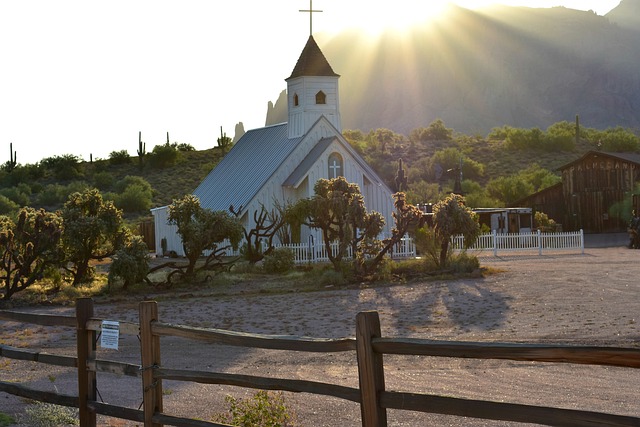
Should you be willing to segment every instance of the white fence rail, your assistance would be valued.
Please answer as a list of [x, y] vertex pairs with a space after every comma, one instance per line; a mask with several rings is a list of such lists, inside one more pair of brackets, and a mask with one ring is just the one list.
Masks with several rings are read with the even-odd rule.
[[[315, 244], [312, 239], [309, 243], [288, 244], [284, 245], [276, 244], [274, 248], [287, 248], [293, 251], [295, 263], [299, 264], [329, 262], [329, 259], [325, 245], [321, 242]], [[400, 243], [396, 244], [390, 252], [389, 256], [394, 259], [416, 257], [416, 251], [413, 239], [409, 238], [403, 238]], [[224, 252], [226, 256], [237, 256], [241, 253], [230, 248]], [[352, 259], [353, 257], [351, 246], [348, 246], [346, 251], [345, 260]], [[336, 253], [338, 248], [338, 242], [331, 243], [333, 253]], [[267, 248], [263, 242], [263, 252]]]
[[[576, 232], [550, 233], [535, 232], [502, 234], [494, 232], [490, 234], [481, 234], [469, 249], [471, 251], [491, 251], [495, 257], [501, 252], [537, 251], [540, 256], [545, 252], [555, 251], [574, 250], [584, 253], [584, 235], [582, 230]], [[323, 242], [316, 243], [312, 240], [308, 243], [280, 245], [274, 246], [287, 248], [293, 251], [296, 264], [330, 262]], [[394, 247], [389, 256], [394, 259], [416, 257], [416, 249], [413, 239], [407, 237]], [[464, 239], [462, 235], [451, 237], [451, 249], [460, 251], [464, 249]], [[230, 249], [225, 252], [229, 256], [238, 256], [240, 252]], [[352, 259], [352, 251], [349, 245], [344, 259]], [[338, 242], [333, 242], [331, 251], [336, 252]]]
[[[540, 256], [545, 251], [572, 250], [578, 250], [584, 254], [584, 235], [583, 230], [575, 232], [553, 233], [543, 233], [539, 231], [527, 233], [512, 233], [502, 234], [494, 232], [490, 234], [486, 234], [480, 235], [474, 244], [468, 249], [479, 251], [492, 251], [494, 256], [498, 256], [498, 252], [537, 251]], [[464, 247], [464, 240], [462, 236], [457, 236], [452, 239], [452, 249], [461, 251]]]

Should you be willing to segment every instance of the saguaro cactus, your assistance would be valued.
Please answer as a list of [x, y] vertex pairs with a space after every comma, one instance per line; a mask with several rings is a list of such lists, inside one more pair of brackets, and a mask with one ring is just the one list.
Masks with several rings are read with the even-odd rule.
[[399, 192], [406, 191], [407, 189], [408, 178], [405, 173], [405, 171], [403, 167], [403, 163], [401, 158], [400, 158], [398, 163], [398, 167], [397, 174], [395, 178], [398, 193]]
[[137, 153], [139, 157], [139, 165], [140, 169], [142, 169], [144, 164], [144, 157], [146, 153], [146, 143], [143, 142], [141, 138], [141, 131], [139, 131], [139, 146], [137, 152]]
[[17, 153], [13, 150], [12, 143], [10, 143], [10, 159], [7, 163], [7, 169], [10, 173], [17, 165]]

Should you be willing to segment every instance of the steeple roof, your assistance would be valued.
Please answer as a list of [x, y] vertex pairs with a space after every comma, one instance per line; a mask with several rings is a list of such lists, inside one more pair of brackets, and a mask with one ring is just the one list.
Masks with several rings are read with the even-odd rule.
[[303, 76], [326, 76], [339, 77], [339, 75], [334, 72], [312, 36], [310, 36], [302, 52], [290, 77], [285, 80]]

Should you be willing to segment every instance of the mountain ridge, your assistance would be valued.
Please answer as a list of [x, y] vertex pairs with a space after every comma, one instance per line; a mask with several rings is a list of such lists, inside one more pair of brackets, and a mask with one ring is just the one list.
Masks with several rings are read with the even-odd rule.
[[[640, 0], [624, 0], [606, 16], [560, 7], [540, 9], [523, 7], [500, 6], [478, 12], [452, 5], [441, 19], [429, 25], [416, 26], [403, 35], [389, 31], [381, 35], [374, 44], [362, 33], [347, 31], [331, 38], [318, 34], [318, 43], [334, 69], [341, 75], [340, 90], [343, 129], [369, 129], [386, 128], [405, 134], [438, 118], [459, 132], [485, 136], [492, 128], [504, 126], [545, 128], [562, 120], [572, 121], [577, 113], [586, 126], [598, 128], [621, 126], [634, 129], [640, 128], [640, 77], [636, 70], [640, 60], [640, 34], [631, 23], [640, 18]], [[287, 121], [286, 96], [280, 95], [278, 100], [267, 108], [266, 125]]]

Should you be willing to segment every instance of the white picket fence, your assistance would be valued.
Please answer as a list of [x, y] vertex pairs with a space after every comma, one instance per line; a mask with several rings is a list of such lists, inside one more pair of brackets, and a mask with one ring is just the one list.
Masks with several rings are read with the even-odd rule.
[[[276, 245], [276, 247], [283, 247], [291, 249], [294, 252], [296, 264], [308, 263], [329, 262], [329, 258], [324, 244], [321, 242], [319, 243], [306, 243], [283, 245]], [[395, 245], [388, 255], [393, 259], [416, 257], [416, 252], [415, 245], [412, 238], [403, 238], [400, 243]], [[345, 259], [352, 259], [353, 255], [351, 245], [347, 249]], [[333, 253], [336, 253], [338, 248], [338, 242], [331, 243]]]
[[[322, 242], [315, 244], [313, 239], [309, 243], [287, 244], [277, 244], [273, 246], [276, 248], [287, 248], [293, 251], [295, 263], [300, 264], [329, 262], [329, 258], [325, 246]], [[395, 245], [388, 255], [393, 259], [416, 257], [416, 252], [415, 245], [412, 238], [403, 238], [400, 243]], [[352, 250], [351, 246], [348, 246], [344, 259], [348, 260], [353, 258]], [[228, 256], [238, 256], [240, 253], [229, 248], [224, 254]], [[338, 242], [331, 243], [333, 253], [336, 253], [338, 248]], [[266, 243], [263, 243], [263, 250], [266, 250]]]
[[[468, 250], [478, 252], [491, 251], [495, 257], [500, 252], [523, 252], [537, 251], [540, 256], [545, 252], [555, 251], [574, 250], [584, 253], [584, 235], [582, 230], [575, 232], [553, 233], [543, 233], [539, 231], [523, 233], [509, 233], [505, 234], [493, 232], [489, 234], [481, 234], [476, 241]], [[281, 247], [287, 248], [293, 251], [296, 264], [330, 262], [323, 242], [315, 243], [311, 240], [307, 243], [280, 245], [275, 245], [276, 248]], [[412, 238], [404, 237], [400, 243], [395, 246], [389, 255], [392, 259], [411, 258], [416, 256], [416, 248]], [[464, 251], [464, 238], [460, 235], [451, 238], [451, 250]], [[225, 254], [229, 256], [238, 256], [240, 252], [229, 249]], [[349, 245], [345, 259], [352, 259], [352, 251]], [[336, 253], [338, 242], [333, 242], [332, 251]]]
[[[492, 251], [494, 256], [497, 256], [499, 252], [508, 252], [537, 251], [540, 256], [544, 251], [577, 250], [584, 254], [584, 236], [583, 229], [575, 232], [551, 233], [543, 233], [538, 230], [533, 232], [525, 233], [494, 233], [480, 235], [474, 244], [468, 249], [476, 251]], [[463, 236], [457, 236], [452, 239], [452, 249], [457, 250], [463, 250], [464, 246], [464, 240]]]

